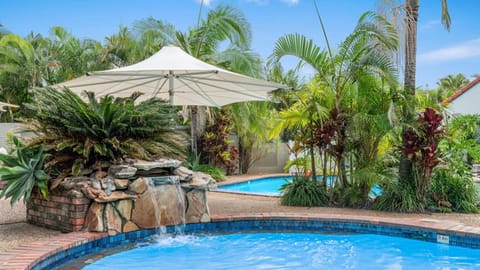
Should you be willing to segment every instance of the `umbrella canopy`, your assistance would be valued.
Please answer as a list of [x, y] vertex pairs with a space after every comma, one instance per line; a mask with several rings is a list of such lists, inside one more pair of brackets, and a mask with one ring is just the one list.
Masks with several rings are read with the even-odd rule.
[[157, 97], [170, 100], [171, 105], [190, 105], [221, 106], [236, 102], [260, 100], [267, 100], [269, 92], [281, 88], [287, 88], [284, 86], [253, 78], [225, 70], [196, 59], [179, 48], [174, 46], [165, 46], [157, 53], [141, 62], [128, 66], [109, 70], [90, 73], [79, 78], [56, 85], [58, 87], [67, 87], [78, 94], [88, 91], [94, 92], [97, 97], [108, 95], [119, 97], [127, 97], [136, 92], [144, 93], [139, 100]]

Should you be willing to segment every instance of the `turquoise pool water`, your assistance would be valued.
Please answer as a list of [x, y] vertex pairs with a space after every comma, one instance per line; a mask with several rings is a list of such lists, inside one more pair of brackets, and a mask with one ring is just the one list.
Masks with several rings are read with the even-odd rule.
[[87, 265], [84, 269], [89, 270], [118, 269], [223, 269], [244, 269], [248, 270], [261, 269], [413, 269], [480, 269], [480, 250], [459, 247], [401, 238], [368, 234], [346, 234], [276, 233], [238, 233], [236, 234], [196, 236], [185, 236], [154, 238], [148, 243], [141, 244], [133, 249], [111, 255]]
[[[280, 176], [278, 177], [270, 177], [254, 179], [240, 183], [224, 185], [217, 187], [221, 190], [233, 191], [265, 195], [275, 195], [277, 196], [281, 194], [280, 187], [287, 182], [292, 181], [293, 177], [291, 176]], [[379, 187], [375, 186], [370, 193], [370, 197], [374, 197], [380, 195], [381, 191]], [[327, 183], [331, 184], [332, 177], [327, 177]]]
[[259, 194], [272, 195], [280, 195], [280, 187], [284, 184], [292, 180], [292, 176], [283, 176], [279, 177], [272, 177], [260, 178], [234, 184], [223, 185], [218, 187], [220, 190], [224, 190], [242, 192]]

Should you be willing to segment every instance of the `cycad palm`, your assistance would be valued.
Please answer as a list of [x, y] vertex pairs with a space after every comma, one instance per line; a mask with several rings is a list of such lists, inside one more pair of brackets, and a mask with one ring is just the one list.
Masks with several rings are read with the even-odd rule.
[[138, 95], [122, 99], [115, 99], [110, 96], [105, 97], [98, 101], [92, 93], [88, 93], [88, 102], [84, 101], [74, 93], [67, 89], [60, 91], [48, 88], [39, 89], [35, 97], [35, 103], [28, 104], [27, 108], [33, 112], [33, 118], [25, 121], [31, 131], [37, 135], [29, 144], [34, 145], [45, 144], [47, 153], [51, 151], [55, 158], [51, 164], [60, 163], [64, 164], [56, 164], [57, 168], [72, 169], [74, 174], [78, 173], [78, 168], [87, 167], [102, 161], [116, 162], [128, 157], [132, 158], [151, 159], [162, 155], [180, 158], [184, 157], [184, 140], [182, 134], [174, 129], [174, 113], [171, 107], [161, 100], [151, 100], [135, 105], [135, 101]]

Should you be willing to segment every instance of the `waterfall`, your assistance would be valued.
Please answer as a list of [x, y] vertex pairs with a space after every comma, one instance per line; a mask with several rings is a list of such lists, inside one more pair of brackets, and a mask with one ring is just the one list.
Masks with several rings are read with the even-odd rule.
[[157, 235], [165, 235], [166, 233], [166, 227], [162, 225], [161, 214], [161, 210], [158, 202], [157, 201], [157, 196], [161, 194], [157, 194], [158, 190], [155, 188], [155, 184], [152, 178], [146, 179], [147, 181], [148, 187], [147, 192], [149, 193], [152, 203], [156, 220], [156, 227]]
[[167, 176], [165, 177], [157, 177], [145, 178], [148, 182], [148, 191], [150, 195], [157, 226], [158, 233], [159, 235], [166, 234], [167, 230], [165, 225], [174, 226], [173, 234], [183, 234], [186, 219], [185, 215], [186, 207], [186, 199], [178, 178], [174, 176]]
[[178, 181], [175, 185], [177, 198], [179, 203], [179, 205], [181, 210], [180, 217], [181, 218], [180, 223], [175, 225], [175, 234], [184, 234], [184, 230], [186, 222], [186, 208], [187, 210], [186, 203], [186, 198], [184, 192]]

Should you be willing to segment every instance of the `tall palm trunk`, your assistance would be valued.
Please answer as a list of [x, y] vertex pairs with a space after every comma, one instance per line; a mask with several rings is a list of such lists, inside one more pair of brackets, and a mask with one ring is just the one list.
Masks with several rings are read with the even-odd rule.
[[[317, 177], [315, 159], [315, 152], [314, 145], [312, 144], [309, 146], [310, 150], [310, 154], [312, 174], [312, 179], [313, 181], [317, 181]], [[313, 131], [314, 130], [312, 120], [312, 118], [314, 117], [310, 116], [310, 137], [313, 141], [314, 136]]]
[[[416, 55], [417, 51], [416, 47], [417, 39], [417, 33], [418, 13], [419, 9], [418, 0], [406, 0], [406, 4], [405, 8], [406, 12], [406, 26], [405, 59], [404, 82], [404, 88], [407, 101], [407, 105], [403, 107], [403, 113], [405, 121], [407, 124], [413, 121], [415, 109], [415, 98], [416, 76]], [[403, 152], [402, 152], [399, 169], [400, 180], [405, 183], [413, 180], [412, 163], [406, 156]]]

